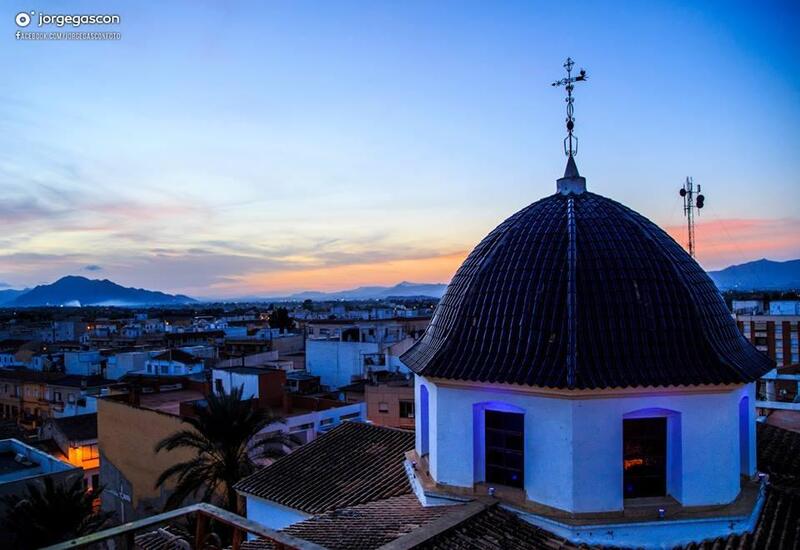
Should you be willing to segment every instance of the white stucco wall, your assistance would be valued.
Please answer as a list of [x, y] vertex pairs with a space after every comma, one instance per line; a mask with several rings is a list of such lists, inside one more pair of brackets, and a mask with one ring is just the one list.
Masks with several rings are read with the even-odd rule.
[[338, 340], [321, 340], [307, 339], [306, 344], [306, 369], [313, 375], [320, 376], [322, 385], [332, 388], [336, 388], [350, 384], [354, 378], [362, 378], [365, 372], [363, 361], [363, 354], [373, 354], [379, 352], [379, 344], [369, 342], [342, 342]]
[[266, 527], [277, 530], [282, 529], [311, 517], [310, 515], [274, 502], [249, 495], [244, 495], [246, 498], [246, 517]]
[[[755, 472], [755, 423], [752, 385], [706, 392], [655, 389], [639, 392], [618, 392], [604, 397], [599, 391], [577, 398], [546, 396], [501, 388], [440, 386], [422, 377], [416, 376], [417, 404], [423, 383], [429, 392], [429, 461], [431, 474], [438, 483], [466, 487], [483, 480], [482, 452], [475, 452], [474, 441], [483, 428], [476, 424], [474, 406], [485, 402], [489, 408], [516, 407], [525, 412], [525, 490], [530, 500], [560, 509], [576, 512], [618, 511], [623, 509], [622, 435], [623, 419], [629, 415], [643, 417], [668, 415], [668, 482], [670, 494], [687, 506], [722, 504], [731, 502], [739, 494], [741, 465], [739, 404], [742, 397], [750, 397], [749, 416], [745, 421], [750, 427], [744, 453], [750, 460], [749, 475]], [[417, 450], [421, 450], [423, 414], [417, 416]]]
[[221, 380], [225, 392], [230, 393], [233, 388], [243, 387], [242, 398], [245, 399], [259, 398], [259, 390], [258, 375], [254, 374], [244, 374], [224, 369], [213, 369], [212, 374], [212, 378], [214, 381], [214, 387], [216, 392], [216, 381]]

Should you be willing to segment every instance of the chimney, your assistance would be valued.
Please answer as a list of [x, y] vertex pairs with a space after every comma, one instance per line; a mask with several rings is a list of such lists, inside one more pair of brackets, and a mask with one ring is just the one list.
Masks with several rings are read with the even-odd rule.
[[128, 398], [129, 404], [138, 407], [140, 406], [140, 390], [138, 385], [131, 385], [129, 391]]

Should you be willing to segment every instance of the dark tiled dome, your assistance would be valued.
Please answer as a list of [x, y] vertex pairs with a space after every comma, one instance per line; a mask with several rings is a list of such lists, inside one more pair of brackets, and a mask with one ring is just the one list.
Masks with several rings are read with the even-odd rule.
[[454, 276], [423, 337], [401, 359], [416, 374], [459, 380], [512, 383], [555, 388], [597, 388], [738, 383], [751, 382], [772, 368], [772, 361], [755, 349], [739, 332], [719, 292], [704, 270], [666, 233], [644, 217], [617, 202], [581, 189], [576, 193], [557, 193], [530, 205], [503, 222], [474, 249]]

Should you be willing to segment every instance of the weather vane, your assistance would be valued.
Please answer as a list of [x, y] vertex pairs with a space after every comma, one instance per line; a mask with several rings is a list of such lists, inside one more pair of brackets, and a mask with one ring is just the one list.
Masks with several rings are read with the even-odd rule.
[[578, 76], [572, 77], [571, 72], [575, 62], [569, 57], [568, 57], [563, 66], [567, 71], [567, 77], [552, 83], [553, 87], [565, 86], [567, 94], [566, 102], [567, 104], [567, 113], [566, 124], [568, 135], [564, 140], [564, 146], [565, 154], [570, 157], [577, 155], [578, 149], [578, 138], [573, 135], [574, 123], [574, 118], [573, 114], [574, 108], [573, 104], [574, 100], [572, 94], [575, 82], [584, 81], [588, 78], [584, 69], [580, 69]]

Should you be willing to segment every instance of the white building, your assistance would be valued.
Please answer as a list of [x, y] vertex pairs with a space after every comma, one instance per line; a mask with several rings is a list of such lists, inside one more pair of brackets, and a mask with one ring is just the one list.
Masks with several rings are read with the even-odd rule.
[[141, 371], [146, 369], [146, 361], [156, 353], [149, 351], [130, 351], [116, 353], [108, 357], [106, 369], [106, 378], [113, 380], [118, 380], [128, 373], [136, 371]]
[[180, 349], [169, 349], [151, 357], [145, 361], [145, 370], [142, 374], [166, 376], [182, 376], [200, 373], [204, 372], [204, 363], [202, 359], [195, 356]]
[[407, 320], [337, 321], [322, 321], [307, 325], [306, 348], [306, 370], [312, 374], [320, 377], [323, 385], [333, 389], [348, 385], [354, 381], [367, 378], [371, 372], [383, 371], [408, 372], [398, 356], [412, 345], [417, 334], [421, 332], [427, 322], [427, 318], [417, 321]]
[[769, 315], [800, 315], [800, 301], [794, 300], [772, 300], [769, 305]]
[[92, 376], [101, 374], [102, 362], [102, 356], [100, 351], [94, 350], [86, 351], [64, 352], [64, 357], [65, 373], [80, 376]]

